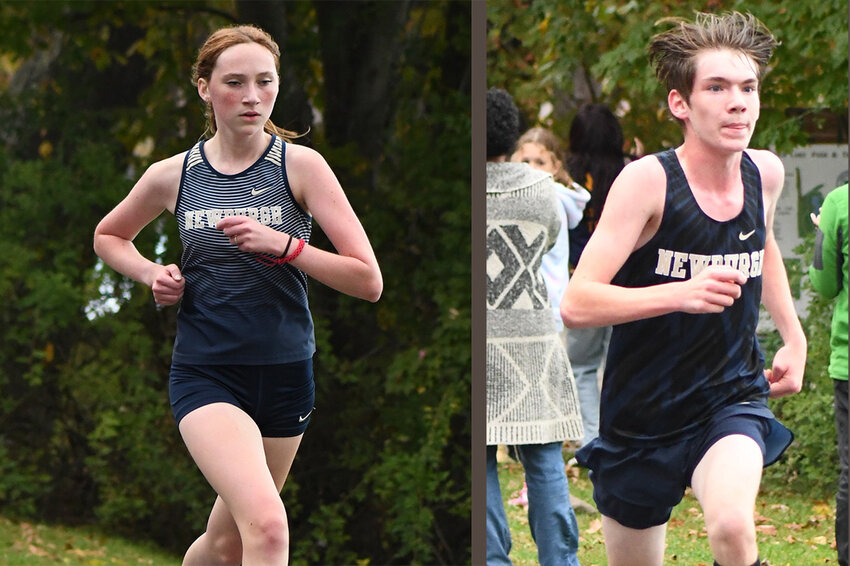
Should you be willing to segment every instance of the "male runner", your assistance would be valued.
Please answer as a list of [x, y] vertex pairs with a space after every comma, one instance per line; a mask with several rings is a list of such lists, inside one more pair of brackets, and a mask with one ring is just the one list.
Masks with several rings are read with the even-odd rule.
[[[667, 85], [669, 110], [684, 130], [683, 145], [630, 163], [614, 182], [599, 223], [570, 282], [562, 304], [562, 315], [568, 327], [614, 325], [602, 390], [600, 436], [577, 453], [578, 462], [591, 469], [595, 500], [602, 515], [609, 565], [662, 565], [666, 522], [689, 485], [703, 508], [710, 546], [718, 566], [759, 565], [753, 513], [763, 467], [778, 459], [793, 435], [772, 416], [765, 400], [801, 390], [807, 343], [794, 308], [780, 252], [772, 230], [775, 208], [784, 179], [783, 163], [771, 152], [747, 148], [759, 115], [759, 85], [776, 40], [753, 16], [731, 13], [721, 15], [698, 14], [694, 21], [676, 20], [674, 28], [653, 38], [648, 52], [658, 78]], [[764, 303], [784, 342], [767, 370], [755, 334], [760, 301]]]

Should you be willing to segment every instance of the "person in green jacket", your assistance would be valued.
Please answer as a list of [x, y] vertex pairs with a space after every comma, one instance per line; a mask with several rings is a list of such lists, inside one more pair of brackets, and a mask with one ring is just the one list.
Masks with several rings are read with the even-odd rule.
[[814, 289], [820, 294], [828, 298], [837, 298], [834, 308], [831, 330], [831, 354], [828, 370], [834, 384], [834, 406], [840, 465], [839, 483], [836, 498], [836, 510], [835, 531], [839, 565], [848, 566], [848, 475], [848, 185], [846, 184], [828, 193], [818, 216], [813, 214], [812, 218], [817, 227], [813, 263], [810, 267], [809, 274]]

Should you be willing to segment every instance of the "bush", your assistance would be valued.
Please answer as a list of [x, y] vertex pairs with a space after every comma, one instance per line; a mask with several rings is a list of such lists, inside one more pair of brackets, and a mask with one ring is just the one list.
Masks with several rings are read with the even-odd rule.
[[[814, 238], [814, 234], [809, 234], [795, 252], [802, 254], [802, 259], [788, 261], [786, 266], [792, 288], [811, 296], [805, 315], [801, 319], [808, 343], [808, 351], [803, 389], [799, 394], [771, 401], [770, 405], [777, 417], [793, 430], [795, 437], [793, 444], [779, 462], [766, 470], [765, 476], [771, 485], [792, 487], [796, 490], [808, 491], [819, 497], [830, 494], [834, 488], [837, 476], [838, 462], [833, 401], [833, 384], [827, 373], [830, 353], [830, 335], [833, 301], [825, 299], [813, 290], [806, 274], [811, 261]], [[781, 343], [778, 333], [774, 332], [762, 339], [762, 344], [768, 363]]]

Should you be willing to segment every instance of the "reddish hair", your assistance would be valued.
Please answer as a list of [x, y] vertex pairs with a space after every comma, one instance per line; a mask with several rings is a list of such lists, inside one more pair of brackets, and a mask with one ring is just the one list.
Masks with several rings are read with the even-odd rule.
[[[280, 71], [280, 47], [268, 33], [257, 27], [250, 25], [238, 25], [217, 30], [209, 36], [199, 51], [193, 70], [192, 77], [193, 82], [196, 86], [200, 78], [209, 82], [217, 60], [223, 51], [233, 46], [246, 43], [256, 43], [268, 49], [273, 55], [276, 73]], [[274, 134], [289, 142], [300, 134], [277, 127], [270, 118], [264, 125], [264, 129], [267, 133]], [[206, 113], [207, 123], [207, 132], [214, 136], [216, 130], [216, 123], [214, 111], [211, 105], [207, 103]]]

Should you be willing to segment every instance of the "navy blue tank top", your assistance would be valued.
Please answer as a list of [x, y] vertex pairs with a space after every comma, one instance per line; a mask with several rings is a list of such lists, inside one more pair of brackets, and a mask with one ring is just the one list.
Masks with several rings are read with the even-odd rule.
[[694, 197], [674, 150], [656, 154], [667, 175], [666, 195], [662, 219], [656, 234], [643, 246], [631, 254], [611, 283], [625, 287], [642, 287], [690, 279], [708, 265], [720, 264], [736, 267], [748, 276], [740, 298], [719, 314], [691, 314], [678, 312], [618, 325], [613, 328], [605, 370], [601, 400], [600, 436], [624, 442], [632, 440], [664, 443], [681, 439], [722, 408], [733, 404], [765, 400], [769, 387], [763, 375], [764, 360], [755, 333], [759, 315], [762, 283], [762, 266], [766, 234], [760, 173], [747, 154], [742, 155], [741, 172], [744, 188], [744, 207], [735, 218], [722, 222], [714, 220], [703, 212]]
[[215, 225], [224, 216], [243, 215], [308, 242], [311, 234], [311, 217], [296, 203], [288, 183], [285, 165], [286, 143], [274, 135], [264, 154], [246, 170], [233, 175], [225, 175], [215, 170], [206, 159], [203, 140], [195, 145], [186, 156], [175, 209], [183, 249], [181, 270], [185, 280], [185, 291], [179, 309], [173, 359], [179, 363], [264, 365], [292, 362], [311, 358], [315, 350], [313, 324], [307, 301], [307, 280], [305, 274], [290, 264], [268, 266], [256, 260], [257, 254], [240, 251]]

